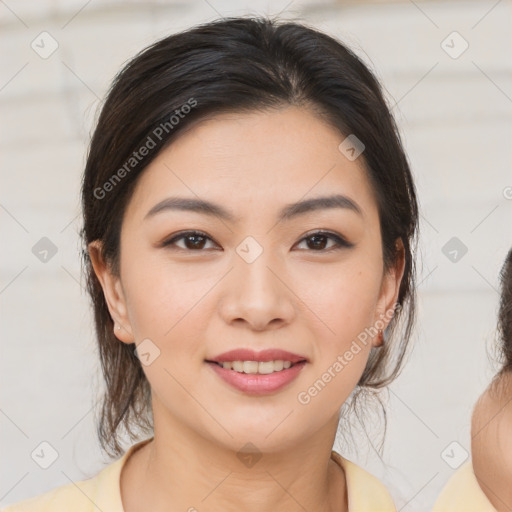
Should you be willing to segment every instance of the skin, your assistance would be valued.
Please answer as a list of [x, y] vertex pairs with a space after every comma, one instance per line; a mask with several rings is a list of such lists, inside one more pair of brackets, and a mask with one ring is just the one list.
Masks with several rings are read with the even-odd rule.
[[504, 373], [495, 380], [494, 386], [492, 385], [482, 394], [474, 408], [472, 419], [472, 440], [471, 445], [473, 469], [481, 488], [498, 512], [512, 512], [512, 489], [510, 485], [512, 481], [512, 461], [510, 456], [512, 449], [512, 373]]
[[[113, 320], [123, 328], [114, 330], [121, 343], [138, 343], [149, 337], [162, 353], [144, 371], [151, 385], [155, 439], [132, 455], [121, 474], [121, 491], [125, 512], [196, 510], [205, 511], [348, 511], [345, 472], [330, 459], [341, 407], [355, 387], [365, 367], [371, 347], [379, 344], [377, 336], [371, 337], [356, 356], [306, 406], [298, 402], [297, 394], [308, 389], [350, 346], [357, 336], [395, 306], [404, 267], [403, 249], [395, 267], [384, 273], [377, 205], [360, 158], [351, 162], [337, 148], [345, 137], [310, 112], [293, 106], [278, 111], [220, 115], [193, 125], [157, 156], [140, 177], [122, 224], [120, 279], [112, 275], [101, 259], [99, 241], [91, 244], [90, 253], [96, 273], [102, 285]], [[282, 348], [310, 359], [297, 378], [279, 391], [258, 397], [235, 390], [218, 377], [205, 360], [235, 348]], [[167, 211], [144, 221], [144, 216], [156, 203], [172, 195], [208, 199], [230, 210], [239, 219], [232, 223], [191, 211]], [[277, 212], [290, 202], [341, 193], [358, 203], [362, 216], [349, 209], [331, 208], [309, 212], [287, 221], [277, 222]], [[209, 237], [199, 249], [182, 237], [171, 248], [160, 245], [180, 231], [198, 229]], [[248, 235], [255, 238], [264, 251], [253, 263], [247, 263], [235, 250]], [[312, 230], [327, 230], [344, 237], [355, 246], [336, 249], [335, 241], [326, 237], [318, 250], [309, 235]], [[248, 468], [235, 456], [248, 441], [255, 445], [262, 459]]]

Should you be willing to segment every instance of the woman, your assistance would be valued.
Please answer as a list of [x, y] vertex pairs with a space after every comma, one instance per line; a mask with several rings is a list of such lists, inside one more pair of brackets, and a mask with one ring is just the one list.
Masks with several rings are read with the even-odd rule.
[[512, 490], [510, 484], [512, 480], [512, 386], [512, 249], [510, 249], [500, 272], [501, 293], [497, 332], [499, 336], [501, 368], [489, 386], [477, 401], [473, 411], [471, 429], [471, 460], [465, 463], [450, 479], [440, 495], [434, 508], [434, 512], [509, 512], [512, 508]]
[[98, 432], [103, 449], [120, 456], [119, 431], [123, 426], [134, 440], [136, 427], [152, 436], [133, 445], [121, 458], [87, 481], [67, 485], [14, 506], [22, 511], [100, 510], [116, 512], [194, 510], [283, 510], [383, 512], [395, 510], [389, 491], [372, 475], [332, 450], [339, 422], [348, 403], [355, 407], [366, 394], [386, 386], [399, 374], [414, 322], [414, 245], [419, 217], [414, 184], [396, 126], [375, 77], [352, 52], [333, 38], [304, 25], [261, 18], [243, 17], [219, 20], [167, 37], [139, 53], [115, 78], [91, 141], [82, 187], [84, 260], [106, 388]]

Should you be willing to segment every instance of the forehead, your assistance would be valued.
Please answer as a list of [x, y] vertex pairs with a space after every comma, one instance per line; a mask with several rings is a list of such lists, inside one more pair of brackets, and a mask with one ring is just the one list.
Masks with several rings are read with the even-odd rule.
[[205, 199], [224, 204], [228, 210], [236, 209], [238, 218], [254, 213], [255, 207], [261, 214], [272, 209], [281, 211], [283, 205], [314, 197], [341, 194], [354, 200], [361, 208], [365, 217], [377, 216], [376, 205], [362, 157], [351, 162], [338, 147], [346, 137], [310, 111], [295, 107], [288, 107], [280, 110], [246, 113], [225, 113], [194, 123], [184, 131], [152, 161], [139, 178], [127, 213], [143, 217], [158, 202], [172, 195], [177, 195]]

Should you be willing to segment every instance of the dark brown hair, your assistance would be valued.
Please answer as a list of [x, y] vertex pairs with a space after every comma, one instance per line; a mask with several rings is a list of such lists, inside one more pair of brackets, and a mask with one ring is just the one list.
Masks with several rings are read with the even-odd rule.
[[[357, 388], [358, 392], [384, 387], [399, 374], [410, 338], [415, 316], [415, 268], [413, 255], [418, 226], [418, 208], [413, 180], [396, 125], [375, 76], [352, 51], [336, 39], [302, 23], [259, 17], [246, 16], [216, 20], [164, 38], [138, 53], [115, 77], [102, 108], [89, 148], [81, 192], [83, 213], [82, 256], [88, 291], [91, 296], [100, 358], [106, 386], [98, 426], [98, 435], [103, 448], [114, 456], [122, 453], [118, 431], [122, 425], [134, 440], [133, 426], [149, 433], [152, 428], [150, 387], [132, 345], [121, 342], [113, 335], [113, 323], [99, 282], [92, 267], [87, 247], [91, 241], [100, 240], [103, 245], [103, 257], [115, 275], [119, 275], [119, 242], [123, 215], [138, 178], [159, 152], [195, 121], [224, 112], [267, 111], [293, 105], [309, 109], [345, 136], [354, 135], [364, 144], [363, 162], [377, 199], [381, 230], [384, 267], [388, 269], [397, 261], [396, 240], [401, 238], [405, 251], [405, 269], [399, 292], [398, 308], [386, 331], [384, 345], [371, 351], [368, 362]], [[149, 154], [133, 156], [150, 138], [152, 142]]]
[[501, 355], [502, 368], [500, 373], [507, 372], [512, 372], [512, 247], [506, 257], [500, 272], [500, 278], [501, 292], [499, 309], [497, 330]]
[[512, 389], [512, 247], [508, 253], [502, 266], [499, 274], [500, 286], [500, 295], [498, 317], [496, 332], [496, 338], [491, 359], [494, 364], [498, 365], [498, 369], [493, 378], [486, 391], [479, 399], [473, 410], [473, 416], [488, 393], [493, 400], [510, 400]]

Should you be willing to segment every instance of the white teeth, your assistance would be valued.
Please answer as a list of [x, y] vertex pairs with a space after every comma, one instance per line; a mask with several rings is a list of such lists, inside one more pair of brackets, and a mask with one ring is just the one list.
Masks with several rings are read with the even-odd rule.
[[289, 361], [277, 360], [275, 361], [262, 362], [252, 361], [241, 361], [225, 362], [221, 363], [222, 367], [226, 369], [231, 369], [240, 373], [253, 374], [268, 374], [290, 368], [293, 364]]
[[231, 363], [231, 369], [232, 369], [239, 372], [244, 372], [243, 362], [241, 361], [235, 361]]
[[249, 373], [253, 374], [259, 372], [259, 363], [254, 361], [244, 361], [243, 364], [243, 372], [245, 373]]
[[274, 371], [279, 371], [283, 369], [284, 367], [284, 362], [281, 360], [276, 360], [278, 361], [273, 361], [274, 368]]

